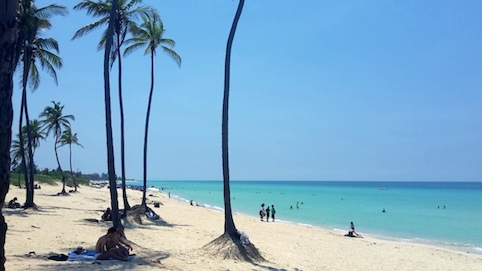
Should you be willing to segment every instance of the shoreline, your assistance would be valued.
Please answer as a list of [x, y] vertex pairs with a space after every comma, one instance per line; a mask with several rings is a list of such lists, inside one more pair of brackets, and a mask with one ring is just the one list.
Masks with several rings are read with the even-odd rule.
[[[143, 224], [139, 225], [130, 221], [124, 223], [127, 237], [132, 243], [137, 256], [129, 262], [103, 261], [100, 267], [104, 270], [156, 270], [160, 268], [170, 270], [253, 270], [253, 268], [279, 270], [338, 270], [482, 270], [482, 256], [470, 253], [466, 253], [430, 246], [380, 240], [369, 237], [361, 238], [348, 238], [335, 231], [291, 223], [260, 223], [259, 218], [233, 213], [236, 228], [247, 233], [251, 242], [255, 245], [267, 261], [254, 265], [243, 261], [225, 260], [207, 253], [202, 247], [223, 234], [224, 216], [222, 211], [196, 207], [180, 201], [170, 199], [162, 193], [155, 193], [147, 199], [148, 204], [155, 201], [161, 202], [160, 208], [152, 208], [162, 219], [154, 221], [143, 219]], [[7, 259], [6, 270], [92, 270], [92, 263], [70, 262], [59, 262], [47, 260], [48, 255], [68, 252], [80, 246], [88, 249], [93, 247], [98, 237], [102, 236], [112, 224], [107, 222], [93, 223], [84, 220], [88, 218], [99, 218], [105, 208], [110, 206], [110, 197], [108, 188], [79, 187], [79, 193], [73, 193], [69, 196], [55, 196], [61, 187], [46, 185], [35, 191], [35, 201], [40, 210], [2, 209], [9, 227], [5, 246]], [[130, 204], [135, 205], [140, 203], [143, 192], [127, 189]], [[16, 196], [21, 203], [25, 196], [25, 190], [11, 187], [7, 200]], [[123, 208], [121, 199], [119, 208]], [[28, 252], [36, 252], [32, 256]]]
[[[414, 237], [412, 238], [406, 238], [398, 236], [394, 237], [376, 233], [358, 232], [364, 237], [368, 237], [379, 241], [398, 242], [408, 244], [415, 244], [433, 247], [436, 248], [444, 249], [456, 252], [460, 252], [482, 256], [482, 248], [474, 245], [472, 246], [460, 246], [452, 244], [445, 244], [448, 242], [441, 240], [434, 240]], [[295, 225], [317, 228], [322, 230], [335, 232], [344, 235], [348, 231], [338, 228], [332, 228], [300, 222], [287, 220], [279, 220], [278, 218], [277, 222]], [[224, 212], [224, 208], [219, 206], [213, 205], [207, 203], [197, 202], [203, 207], [216, 211]], [[189, 204], [190, 199], [186, 199], [176, 194], [171, 194], [171, 199], [176, 200], [180, 202]], [[234, 212], [232, 213], [257, 219], [257, 216], [241, 212]], [[162, 194], [166, 198], [168, 198], [168, 194], [159, 187], [151, 186], [159, 190], [157, 193]]]

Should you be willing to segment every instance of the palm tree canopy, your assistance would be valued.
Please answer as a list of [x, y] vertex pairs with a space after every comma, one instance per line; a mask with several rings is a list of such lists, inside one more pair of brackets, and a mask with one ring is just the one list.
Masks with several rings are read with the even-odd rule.
[[143, 16], [143, 23], [138, 27], [133, 30], [133, 37], [125, 42], [131, 45], [126, 48], [124, 54], [125, 56], [130, 54], [134, 51], [142, 47], [146, 47], [144, 54], [152, 53], [154, 55], [156, 54], [156, 50], [160, 45], [164, 52], [180, 66], [181, 64], [181, 57], [171, 48], [175, 48], [175, 41], [171, 39], [165, 38], [163, 36], [166, 30], [160, 17], [157, 15], [152, 16], [152, 15], [147, 14]]
[[83, 147], [79, 142], [78, 140], [77, 133], [73, 134], [71, 129], [69, 126], [69, 128], [65, 130], [59, 140], [60, 145], [58, 146], [61, 147], [65, 145], [69, 145], [74, 144]]
[[[145, 14], [150, 14], [155, 12], [152, 8], [145, 6], [141, 6], [134, 8], [135, 5], [141, 4], [142, 0], [118, 0], [118, 2], [114, 32], [119, 38], [119, 45], [116, 39], [113, 40], [111, 59], [111, 65], [115, 61], [118, 49], [123, 43], [128, 33], [132, 31], [132, 29], [136, 27], [135, 21]], [[84, 0], [73, 8], [79, 10], [86, 10], [88, 15], [100, 19], [97, 21], [87, 25], [79, 29], [74, 35], [72, 39], [79, 38], [101, 27], [105, 27], [105, 30], [97, 47], [98, 51], [105, 47], [107, 32], [107, 26], [109, 22], [112, 4], [112, 0], [100, 0], [96, 1]]]
[[[39, 120], [35, 119], [34, 120], [30, 120], [29, 124], [30, 132], [32, 140], [32, 146], [34, 150], [40, 146], [40, 140], [44, 140], [47, 136], [46, 132], [42, 130], [41, 124]], [[22, 131], [25, 135], [27, 134], [26, 127], [23, 127]]]
[[54, 133], [54, 137], [58, 139], [61, 135], [63, 129], [68, 129], [70, 126], [70, 120], [75, 120], [75, 117], [72, 115], [63, 115], [62, 109], [65, 107], [60, 105], [60, 102], [56, 102], [52, 101], [53, 107], [48, 106], [40, 113], [39, 117], [44, 119], [41, 122], [44, 128], [42, 129], [48, 134]]
[[[57, 41], [51, 38], [42, 38], [41, 33], [46, 30], [51, 28], [50, 18], [55, 15], [66, 15], [68, 12], [66, 7], [55, 4], [40, 8], [35, 7], [33, 1], [27, 0], [23, 0], [20, 5], [17, 17], [19, 22], [19, 37], [17, 41], [20, 48], [22, 48], [21, 55], [24, 64], [27, 57], [30, 61], [29, 66], [29, 84], [33, 91], [39, 87], [40, 82], [40, 78], [36, 62], [38, 60], [41, 66], [48, 74], [52, 76], [56, 84], [58, 83], [57, 76], [55, 69], [61, 68], [63, 64], [61, 58], [56, 54], [51, 51], [53, 50], [58, 54], [59, 48]], [[23, 71], [23, 65], [20, 66]]]

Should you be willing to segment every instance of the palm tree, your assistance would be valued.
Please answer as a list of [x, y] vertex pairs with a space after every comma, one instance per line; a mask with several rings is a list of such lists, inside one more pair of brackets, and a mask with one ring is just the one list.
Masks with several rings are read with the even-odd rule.
[[[22, 138], [20, 138], [20, 134], [16, 135], [17, 139], [12, 141], [11, 147], [11, 151], [12, 159], [16, 161], [16, 165], [20, 165], [23, 167], [22, 163], [27, 162], [25, 163], [30, 164], [30, 158], [27, 153], [23, 153], [28, 149], [27, 142], [27, 128], [25, 125], [22, 129]], [[31, 120], [29, 125], [30, 129], [30, 133], [32, 138], [32, 148], [33, 146], [32, 155], [34, 156], [36, 150], [40, 145], [40, 140], [45, 140], [46, 136], [45, 132], [41, 131], [40, 122], [36, 120]], [[20, 173], [19, 178], [18, 184], [21, 188], [20, 179]]]
[[53, 107], [48, 106], [40, 113], [39, 117], [43, 118], [42, 123], [44, 131], [49, 135], [53, 132], [54, 140], [54, 149], [57, 162], [59, 168], [62, 176], [62, 180], [63, 186], [61, 193], [62, 195], [66, 195], [65, 186], [65, 177], [59, 161], [57, 149], [61, 146], [58, 145], [60, 144], [59, 140], [61, 136], [64, 129], [70, 129], [70, 120], [75, 120], [75, 117], [72, 115], [63, 115], [63, 110], [64, 106], [60, 106], [60, 102], [53, 102]]
[[59, 140], [60, 144], [59, 147], [61, 147], [65, 145], [69, 145], [69, 155], [70, 171], [71, 177], [73, 180], [75, 192], [77, 192], [77, 185], [75, 179], [73, 175], [72, 166], [72, 144], [78, 145], [79, 146], [83, 148], [83, 147], [78, 141], [77, 133], [73, 134], [72, 133], [70, 126], [69, 128], [62, 133], [62, 135]]
[[[11, 145], [10, 151], [12, 156], [12, 160], [17, 162], [14, 162], [22, 168], [21, 172], [22, 171], [25, 172], [25, 170], [23, 170], [27, 167], [25, 166], [26, 160], [24, 155], [24, 151], [29, 147], [25, 146], [25, 142], [27, 142], [26, 134], [22, 132], [22, 134], [16, 134], [17, 139], [16, 140], [12, 140]], [[21, 189], [21, 183], [20, 178], [21, 180], [21, 174], [19, 174], [18, 179], [18, 185]], [[23, 136], [23, 139], [20, 139], [21, 135]]]
[[143, 179], [143, 192], [142, 205], [146, 207], [147, 166], [147, 156], [148, 134], [149, 121], [154, 85], [154, 57], [158, 46], [161, 46], [162, 50], [177, 63], [180, 68], [181, 62], [181, 57], [172, 49], [175, 45], [175, 41], [171, 39], [165, 38], [163, 36], [165, 32], [164, 26], [159, 16], [156, 13], [154, 16], [148, 15], [143, 16], [143, 23], [133, 33], [134, 37], [125, 42], [133, 44], [126, 48], [124, 55], [128, 55], [135, 50], [141, 47], [146, 47], [144, 54], [151, 54], [151, 83], [148, 102], [145, 126], [144, 146]]
[[[120, 52], [122, 44], [124, 43], [127, 33], [136, 25], [135, 20], [145, 13], [152, 12], [151, 9], [144, 6], [138, 7], [134, 7], [142, 2], [141, 0], [118, 0], [117, 6], [114, 10], [115, 13], [113, 18], [115, 39], [112, 43], [112, 48], [110, 53], [111, 65], [117, 58], [118, 68], [118, 88], [120, 115], [121, 141], [121, 172], [122, 186], [124, 207], [125, 213], [130, 207], [127, 197], [125, 182], [125, 150], [124, 127], [124, 115], [122, 89], [122, 65]], [[100, 19], [93, 23], [87, 25], [78, 30], [74, 35], [73, 39], [81, 37], [93, 31], [110, 23], [111, 13], [113, 5], [113, 0], [100, 0], [96, 2], [89, 0], [84, 0], [73, 8], [80, 10], [86, 10], [88, 14]], [[104, 48], [107, 42], [107, 30], [103, 35], [98, 45], [98, 49]]]
[[[230, 183], [229, 166], [228, 143], [228, 128], [229, 98], [230, 76], [230, 69], [231, 49], [238, 22], [241, 15], [245, 0], [240, 0], [238, 6], [227, 41], [225, 60], [224, 94], [223, 98], [222, 121], [222, 151], [224, 198], [224, 212], [225, 218], [224, 233], [219, 237], [208, 244], [206, 248], [213, 246], [217, 254], [220, 251], [224, 250], [224, 258], [230, 258], [241, 259], [249, 261], [264, 261], [264, 259], [252, 243], [248, 245], [243, 245], [240, 240], [240, 235], [235, 226], [232, 214], [230, 196]], [[221, 249], [217, 246], [224, 246]], [[230, 248], [226, 248], [225, 246], [231, 246]]]
[[[32, 141], [32, 145], [33, 149], [32, 150], [34, 156], [35, 154], [36, 149], [40, 146], [40, 141], [45, 139], [48, 135], [42, 130], [41, 123], [39, 120], [35, 119], [30, 121], [29, 127]], [[23, 132], [25, 135], [27, 130], [26, 127], [23, 128], [24, 132]]]
[[117, 186], [114, 163], [114, 155], [112, 131], [111, 108], [110, 89], [109, 70], [109, 57], [111, 53], [111, 49], [113, 40], [114, 28], [114, 21], [116, 14], [118, 4], [118, 0], [112, 0], [112, 4], [107, 31], [104, 55], [104, 84], [105, 106], [106, 129], [107, 157], [107, 164], [109, 180], [111, 200], [112, 215], [112, 219], [114, 227], [118, 227], [120, 224], [120, 220], [118, 204]]
[[[18, 0], [0, 0], [0, 25], [0, 29], [0, 49], [0, 79], [0, 116], [0, 152], [0, 202], [4, 202], [9, 189], [10, 181], [10, 158], [9, 154], [11, 142], [13, 113], [12, 103], [13, 83], [13, 76], [20, 54], [15, 42], [18, 36], [18, 27], [16, 17], [18, 4]], [[5, 241], [7, 229], [7, 225], [0, 207], [0, 270], [5, 270]]]
[[[55, 83], [57, 83], [57, 78], [55, 68], [62, 68], [62, 61], [60, 57], [48, 50], [55, 50], [58, 54], [58, 44], [56, 40], [50, 38], [46, 39], [40, 37], [40, 34], [51, 27], [49, 20], [53, 15], [65, 15], [67, 11], [66, 7], [58, 5], [51, 5], [41, 8], [35, 8], [34, 1], [28, 0], [22, 0], [20, 7], [19, 5], [18, 20], [20, 25], [19, 36], [17, 40], [17, 44], [21, 49], [21, 55], [23, 68], [22, 83], [22, 95], [19, 125], [19, 132], [22, 133], [23, 112], [25, 115], [26, 123], [30, 123], [29, 119], [27, 101], [27, 81], [29, 82], [33, 92], [37, 89], [40, 83], [40, 79], [36, 63], [37, 59], [43, 68], [54, 78]], [[27, 196], [24, 208], [35, 206], [33, 199], [33, 166], [34, 162], [32, 148], [32, 138], [30, 134], [30, 128], [27, 124], [27, 136], [30, 173], [27, 173], [27, 165], [24, 162], [25, 178], [27, 189]], [[22, 149], [24, 144], [21, 142]], [[22, 141], [23, 137], [19, 139]]]

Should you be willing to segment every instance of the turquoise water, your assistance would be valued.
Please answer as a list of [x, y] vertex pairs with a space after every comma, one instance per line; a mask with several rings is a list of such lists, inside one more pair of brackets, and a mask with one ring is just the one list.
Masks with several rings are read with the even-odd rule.
[[[234, 212], [257, 217], [261, 203], [275, 205], [277, 221], [305, 224], [332, 230], [346, 231], [351, 221], [355, 223], [357, 232], [369, 236], [385, 239], [428, 244], [475, 253], [482, 254], [482, 237], [479, 228], [482, 223], [482, 182], [465, 183], [405, 182], [365, 182], [291, 181], [231, 181], [232, 208]], [[218, 209], [223, 209], [223, 181], [148, 181], [148, 187], [163, 188], [162, 192], [171, 194], [171, 198], [187, 201], [191, 199], [203, 206]]]

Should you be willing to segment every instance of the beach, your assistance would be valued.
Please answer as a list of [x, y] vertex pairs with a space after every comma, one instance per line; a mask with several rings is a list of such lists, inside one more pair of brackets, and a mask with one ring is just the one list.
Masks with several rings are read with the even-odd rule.
[[[39, 210], [3, 208], [3, 213], [8, 224], [6, 243], [6, 270], [214, 270], [482, 270], [482, 256], [475, 254], [424, 245], [380, 240], [367, 237], [363, 238], [348, 238], [339, 232], [290, 223], [270, 222], [260, 222], [258, 217], [234, 214], [234, 221], [237, 229], [247, 233], [250, 239], [267, 262], [250, 263], [237, 260], [224, 260], [207, 252], [203, 247], [223, 233], [224, 225], [224, 212], [195, 206], [169, 198], [164, 194], [153, 192], [148, 195], [147, 203], [162, 218], [154, 221], [142, 218], [143, 225], [130, 221], [124, 222], [126, 237], [133, 245], [135, 257], [128, 262], [114, 261], [79, 262], [75, 261], [53, 261], [46, 258], [54, 254], [66, 254], [80, 246], [86, 249], [93, 249], [98, 238], [106, 233], [107, 229], [112, 226], [112, 222], [92, 222], [87, 220], [99, 219], [105, 209], [110, 206], [110, 198], [109, 189], [81, 186], [78, 193], [73, 193], [69, 196], [56, 196], [61, 189], [61, 184], [55, 186], [45, 185], [39, 190], [35, 190], [35, 201]], [[25, 198], [25, 190], [11, 185], [6, 201], [16, 196], [22, 203]], [[128, 190], [129, 204], [134, 205], [141, 203], [142, 191]], [[160, 208], [153, 208], [153, 202], [161, 202]], [[122, 209], [121, 189], [119, 189], [119, 204]]]

